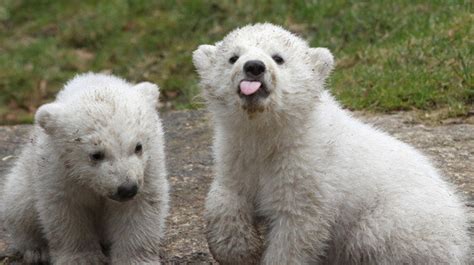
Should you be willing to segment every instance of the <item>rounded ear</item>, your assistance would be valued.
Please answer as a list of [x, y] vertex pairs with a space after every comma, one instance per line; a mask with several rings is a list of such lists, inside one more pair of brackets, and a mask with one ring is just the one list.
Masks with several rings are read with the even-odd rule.
[[155, 84], [148, 82], [142, 82], [140, 83], [135, 85], [133, 89], [138, 89], [139, 92], [143, 94], [148, 101], [153, 105], [155, 109], [158, 109], [159, 105], [159, 96], [160, 94], [159, 87]]
[[200, 45], [193, 53], [193, 62], [199, 74], [202, 75], [206, 72], [205, 71], [211, 67], [214, 62], [216, 47], [217, 46], [209, 45]]
[[314, 66], [314, 70], [318, 73], [321, 79], [324, 80], [329, 76], [334, 67], [334, 60], [333, 56], [330, 51], [326, 48], [310, 48], [310, 56], [311, 62]]
[[56, 133], [60, 127], [60, 118], [64, 110], [60, 104], [56, 103], [50, 103], [41, 106], [36, 112], [35, 117], [36, 122], [40, 127], [44, 129], [47, 134], [52, 135]]

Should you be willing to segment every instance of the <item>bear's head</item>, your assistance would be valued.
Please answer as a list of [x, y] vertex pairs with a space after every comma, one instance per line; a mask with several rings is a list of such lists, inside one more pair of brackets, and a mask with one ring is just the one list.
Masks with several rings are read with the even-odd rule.
[[201, 78], [200, 84], [205, 98], [211, 111], [218, 115], [228, 116], [238, 113], [246, 113], [250, 116], [281, 116], [286, 114], [298, 116], [312, 109], [315, 105], [322, 90], [326, 79], [332, 70], [334, 63], [332, 54], [325, 48], [310, 48], [305, 41], [284, 29], [268, 23], [245, 26], [235, 30], [230, 33], [221, 41], [213, 45], [201, 45], [193, 54], [193, 61]]
[[159, 161], [163, 161], [162, 152], [163, 144], [162, 140], [163, 134], [160, 121], [156, 111], [158, 102], [159, 91], [156, 85], [145, 82], [134, 86], [126, 84], [122, 87], [102, 87], [87, 90], [70, 100], [60, 100], [43, 106], [38, 109], [35, 119], [40, 128], [47, 135], [50, 147], [57, 154], [60, 166], [64, 168], [65, 175], [75, 183], [89, 188], [97, 194], [118, 201], [125, 201], [133, 198], [146, 185], [148, 172], [165, 169], [152, 167], [160, 167]]

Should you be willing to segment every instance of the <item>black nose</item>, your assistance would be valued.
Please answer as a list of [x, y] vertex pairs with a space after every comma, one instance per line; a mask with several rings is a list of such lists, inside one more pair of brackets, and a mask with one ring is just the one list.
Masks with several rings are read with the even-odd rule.
[[264, 73], [266, 69], [265, 65], [262, 61], [258, 60], [250, 60], [252, 61], [248, 61], [244, 64], [243, 68], [246, 74], [251, 77], [259, 77]]
[[130, 199], [134, 197], [137, 193], [138, 189], [138, 185], [136, 183], [130, 182], [125, 182], [118, 187], [117, 192], [117, 197], [122, 200]]

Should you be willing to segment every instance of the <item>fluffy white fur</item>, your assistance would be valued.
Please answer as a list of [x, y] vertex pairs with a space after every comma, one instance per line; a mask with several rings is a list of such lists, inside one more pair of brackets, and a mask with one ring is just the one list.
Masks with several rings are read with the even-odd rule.
[[[333, 67], [333, 57], [326, 48], [310, 48], [306, 42], [280, 27], [269, 24], [258, 24], [236, 29], [215, 45], [202, 45], [193, 54], [194, 63], [200, 75], [204, 96], [214, 118], [215, 128], [214, 149], [217, 175], [211, 187], [206, 203], [207, 240], [213, 256], [222, 264], [467, 264], [470, 254], [467, 210], [451, 185], [446, 182], [425, 156], [410, 146], [368, 125], [362, 123], [343, 110], [328, 92], [324, 90], [324, 82]], [[242, 65], [249, 60], [260, 60], [267, 66], [262, 80], [271, 94], [267, 97], [251, 102], [238, 96], [239, 81], [246, 78]], [[271, 58], [277, 53], [285, 60], [280, 66]], [[262, 242], [258, 226], [265, 223]], [[228, 59], [238, 55], [238, 60], [232, 65]]]
[[[163, 134], [161, 122], [156, 111], [159, 93], [158, 86], [147, 82], [133, 85], [117, 77], [91, 73], [77, 76], [59, 93], [55, 102], [41, 106], [36, 113], [36, 122], [30, 143], [26, 146], [7, 179], [3, 195], [5, 225], [13, 240], [16, 248], [23, 254], [25, 264], [50, 261], [54, 264], [153, 264], [159, 263], [159, 246], [164, 228], [164, 221], [168, 211], [168, 183], [166, 177]], [[118, 186], [125, 182], [138, 183], [138, 194], [129, 201], [120, 202], [110, 199], [116, 193]], [[104, 160], [94, 162], [90, 156], [97, 151], [104, 152]], [[144, 147], [141, 152], [136, 152], [137, 142]]]

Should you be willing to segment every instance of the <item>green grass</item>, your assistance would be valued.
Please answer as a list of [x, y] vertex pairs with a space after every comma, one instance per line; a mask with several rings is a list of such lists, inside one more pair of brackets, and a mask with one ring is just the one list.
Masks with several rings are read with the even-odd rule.
[[164, 1], [131, 0], [85, 1], [73, 5], [71, 1], [22, 0], [0, 0], [0, 123], [32, 122], [32, 115], [38, 106], [50, 100], [66, 80], [78, 72], [104, 71], [123, 76], [132, 81], [148, 80], [160, 84], [163, 91], [162, 99], [170, 109], [199, 108], [197, 78], [191, 60], [191, 53], [199, 44], [217, 42], [231, 29], [250, 23], [267, 21], [280, 24], [308, 39], [313, 46], [324, 46], [330, 48], [336, 56], [337, 66], [329, 82], [333, 93], [350, 109], [387, 112], [397, 110], [419, 110], [428, 112], [443, 111], [443, 117], [466, 115], [473, 108], [474, 96], [473, 80], [474, 18], [470, 1], [429, 0], [425, 1], [393, 0], [352, 1], [348, 0], [322, 1], [208, 1], [198, 0]]

